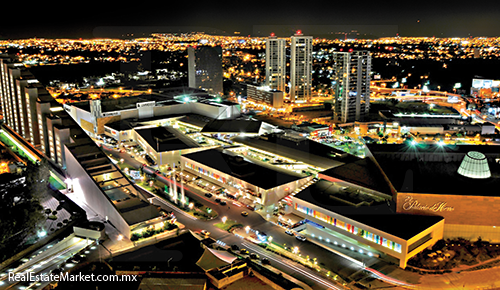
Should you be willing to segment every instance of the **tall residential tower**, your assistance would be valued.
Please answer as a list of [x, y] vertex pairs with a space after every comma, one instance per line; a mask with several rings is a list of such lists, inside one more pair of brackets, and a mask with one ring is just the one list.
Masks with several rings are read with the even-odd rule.
[[312, 44], [313, 40], [312, 36], [303, 36], [301, 31], [297, 31], [295, 35], [291, 37], [291, 75], [290, 100], [293, 102], [303, 102], [311, 98], [312, 76]]
[[286, 69], [286, 39], [279, 39], [272, 33], [270, 37], [266, 40], [266, 86], [268, 86], [272, 89], [281, 91], [285, 93]]
[[353, 52], [337, 52], [333, 53], [335, 65], [334, 63], [335, 72], [334, 99], [333, 109], [334, 119], [343, 123], [358, 121], [362, 121], [368, 116], [370, 97], [370, 83], [371, 61], [371, 54], [367, 51], [357, 51]]

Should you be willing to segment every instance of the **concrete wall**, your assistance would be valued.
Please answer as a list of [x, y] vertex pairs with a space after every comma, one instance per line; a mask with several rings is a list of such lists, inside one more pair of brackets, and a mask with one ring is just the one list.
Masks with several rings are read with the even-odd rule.
[[96, 212], [103, 217], [108, 219], [118, 230], [122, 234], [129, 239], [131, 235], [129, 226], [118, 211], [111, 201], [82, 167], [68, 148], [64, 146], [67, 168], [67, 172], [74, 181], [73, 182], [74, 190], [78, 197], [82, 200]]

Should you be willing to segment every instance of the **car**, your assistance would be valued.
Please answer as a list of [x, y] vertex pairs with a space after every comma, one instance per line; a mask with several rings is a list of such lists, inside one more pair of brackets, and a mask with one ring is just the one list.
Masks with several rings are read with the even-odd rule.
[[285, 231], [285, 233], [291, 236], [295, 235], [294, 234], [292, 230], [289, 229]]
[[205, 230], [202, 230], [200, 231], [201, 235], [207, 236], [211, 235], [209, 234], [211, 233]]
[[262, 264], [266, 265], [270, 265], [270, 262], [268, 258], [264, 258], [261, 260]]
[[306, 237], [305, 237], [301, 235], [297, 235], [296, 238], [297, 239], [301, 241], [306, 241], [307, 240]]
[[259, 255], [254, 253], [251, 253], [250, 255], [250, 259], [259, 259]]
[[243, 248], [244, 249], [240, 249], [240, 254], [249, 254], [249, 251]]
[[154, 165], [152, 166], [156, 165], [156, 163], [153, 159], [153, 158], [148, 155], [145, 155], [145, 157], [146, 161], [150, 164], [148, 165]]
[[215, 202], [219, 203], [222, 201], [220, 200], [222, 199], [218, 198], [214, 200], [216, 201]]
[[223, 206], [227, 204], [226, 201], [222, 201], [221, 200], [220, 205], [224, 205]]
[[205, 193], [205, 196], [209, 198], [211, 198], [213, 195], [210, 193]]
[[248, 216], [248, 212], [244, 211], [240, 214], [245, 217]]

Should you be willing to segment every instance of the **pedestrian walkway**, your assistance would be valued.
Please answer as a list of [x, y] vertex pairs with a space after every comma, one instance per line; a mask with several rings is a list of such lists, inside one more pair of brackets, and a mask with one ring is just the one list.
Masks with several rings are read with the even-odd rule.
[[72, 215], [63, 208], [57, 209], [60, 203], [57, 199], [52, 196], [48, 194], [43, 197], [40, 203], [44, 209], [50, 209], [51, 213], [46, 216], [53, 216], [53, 212], [56, 212], [55, 216], [58, 218], [54, 220], [47, 218], [45, 222], [43, 227], [47, 233], [51, 233], [57, 230], [58, 228], [57, 224], [61, 223], [61, 224], [65, 225], [64, 220], [69, 221]]

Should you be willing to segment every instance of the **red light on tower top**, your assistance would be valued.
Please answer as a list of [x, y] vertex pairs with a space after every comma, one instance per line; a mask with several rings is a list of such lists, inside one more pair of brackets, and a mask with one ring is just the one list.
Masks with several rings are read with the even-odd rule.
[[276, 36], [275, 35], [275, 33], [273, 32], [269, 35], [272, 37]]
[[302, 35], [302, 31], [301, 30], [297, 30], [296, 34], [298, 35]]

